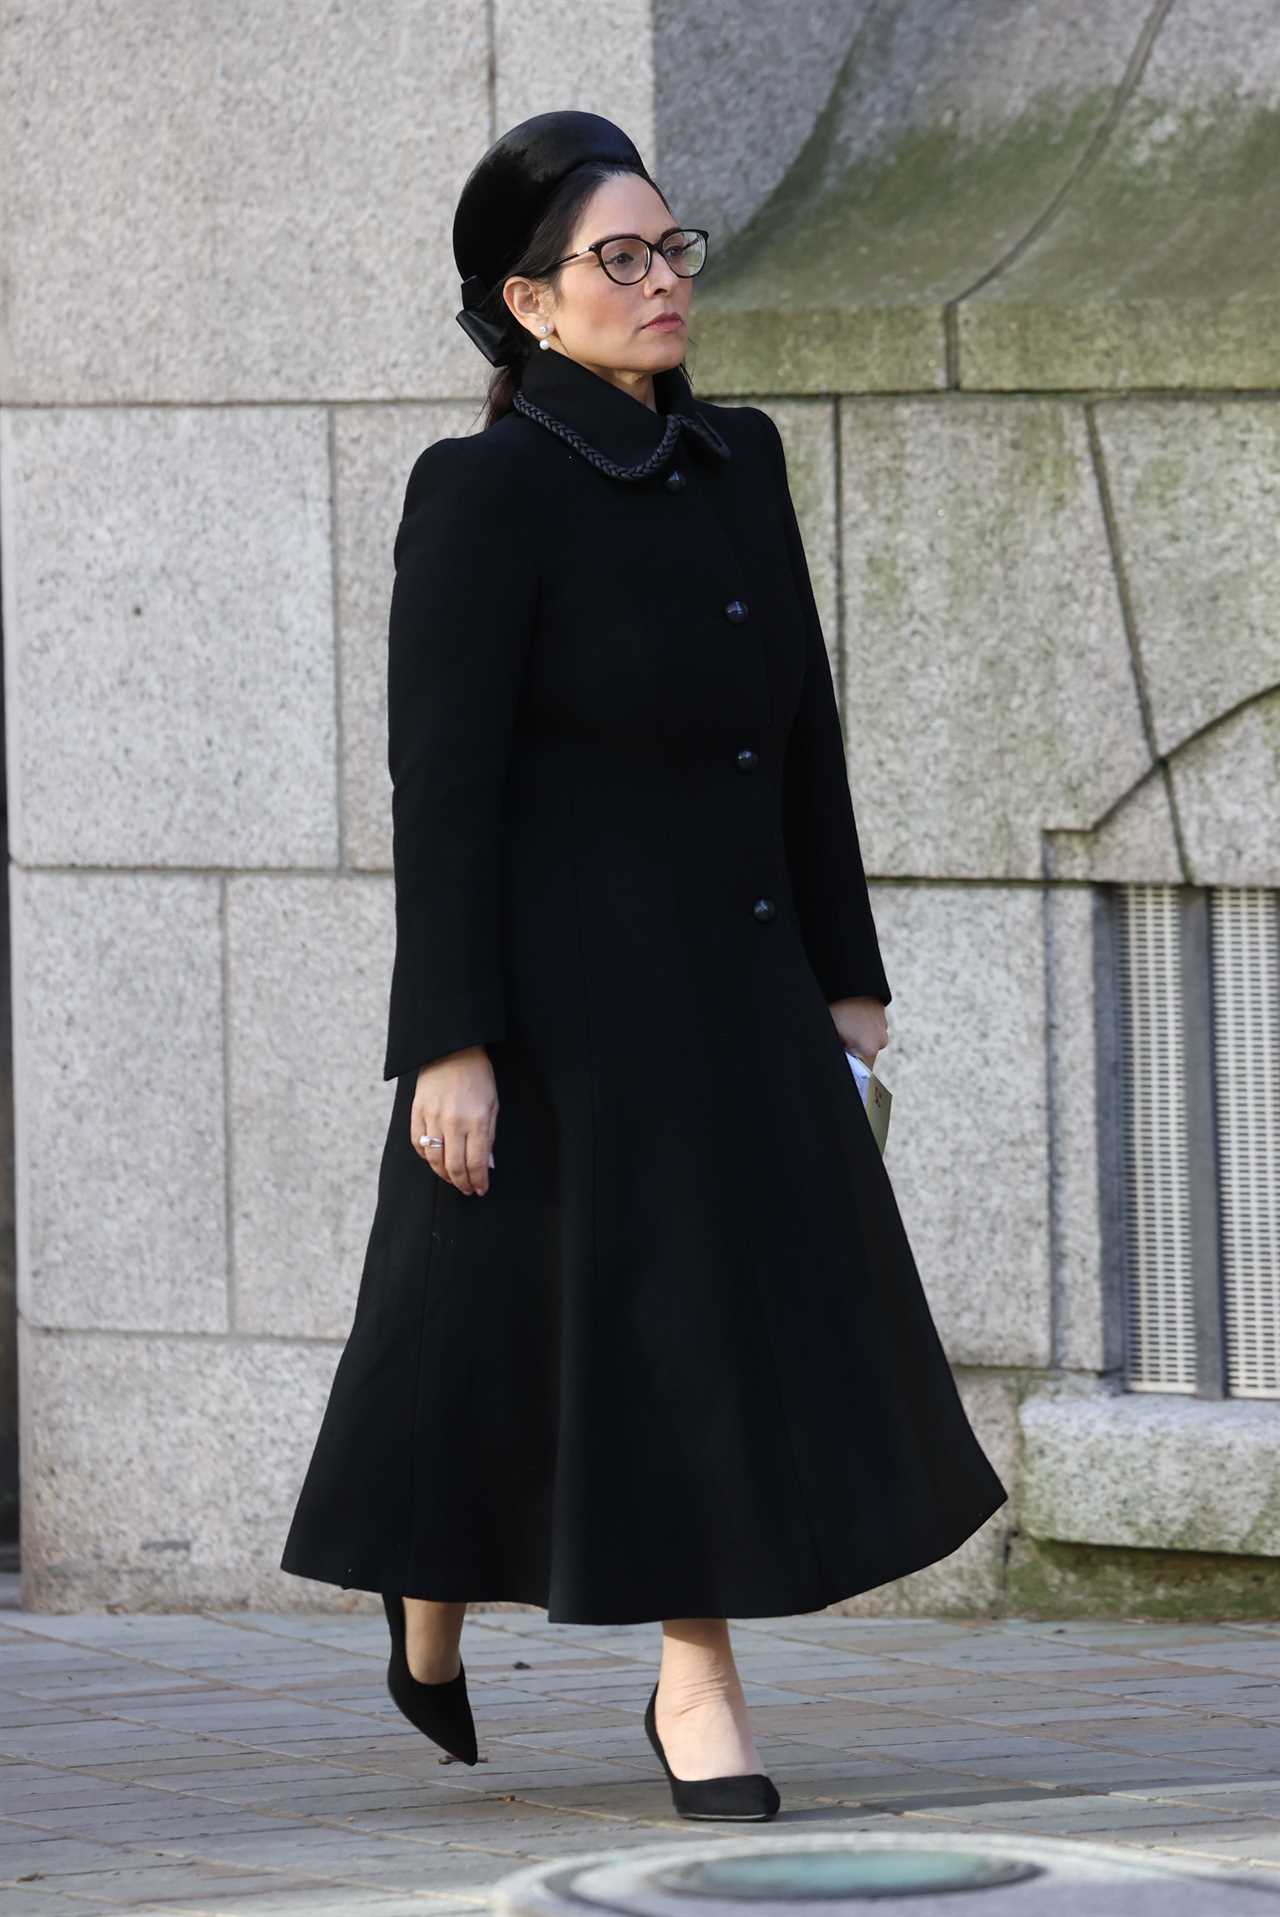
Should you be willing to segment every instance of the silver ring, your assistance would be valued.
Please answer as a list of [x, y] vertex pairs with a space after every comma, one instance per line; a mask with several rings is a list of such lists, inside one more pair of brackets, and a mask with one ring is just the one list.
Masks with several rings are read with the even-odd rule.
[[426, 1134], [420, 1135], [419, 1144], [424, 1147], [442, 1146], [444, 1141], [442, 1137], [434, 1137]]

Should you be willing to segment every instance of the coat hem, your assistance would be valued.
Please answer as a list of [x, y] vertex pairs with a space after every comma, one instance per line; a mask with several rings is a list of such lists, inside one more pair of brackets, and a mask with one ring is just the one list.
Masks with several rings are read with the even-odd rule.
[[[948, 1557], [981, 1528], [1009, 1499], [1002, 1484], [999, 1495], [980, 1508], [981, 1515], [966, 1517], [956, 1531], [942, 1534], [952, 1542], [934, 1543], [842, 1577], [823, 1576], [817, 1584], [798, 1589], [794, 1595], [766, 1603], [744, 1591], [736, 1596], [728, 1584], [718, 1593], [678, 1593], [664, 1606], [647, 1605], [638, 1616], [635, 1605], [551, 1605], [549, 1589], [544, 1581], [529, 1582], [518, 1575], [496, 1587], [468, 1591], [465, 1596], [440, 1590], [419, 1594], [441, 1602], [528, 1604], [547, 1612], [547, 1623], [589, 1626], [614, 1626], [651, 1623], [678, 1617], [723, 1617], [729, 1620], [814, 1614], [924, 1569]], [[381, 1580], [381, 1573], [352, 1566], [341, 1572], [301, 1571], [281, 1562], [286, 1574], [351, 1590], [379, 1593], [388, 1588]]]

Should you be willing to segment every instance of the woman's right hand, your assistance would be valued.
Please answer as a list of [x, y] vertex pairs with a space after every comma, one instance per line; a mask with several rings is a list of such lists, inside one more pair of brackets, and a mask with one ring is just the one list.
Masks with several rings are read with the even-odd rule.
[[[412, 1147], [440, 1177], [466, 1195], [483, 1194], [488, 1190], [493, 1141], [499, 1107], [492, 1063], [484, 1046], [477, 1044], [449, 1053], [419, 1068], [410, 1117]], [[442, 1145], [422, 1145], [423, 1136], [442, 1139]]]

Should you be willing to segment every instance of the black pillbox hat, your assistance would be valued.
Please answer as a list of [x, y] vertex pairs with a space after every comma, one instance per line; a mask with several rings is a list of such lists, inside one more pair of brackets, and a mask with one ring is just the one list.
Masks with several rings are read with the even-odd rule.
[[454, 217], [452, 239], [455, 262], [461, 277], [462, 308], [456, 316], [459, 324], [490, 361], [499, 364], [504, 336], [502, 322], [483, 317], [477, 310], [501, 279], [533, 229], [552, 191], [569, 172], [587, 160], [604, 160], [648, 176], [638, 149], [620, 127], [604, 117], [586, 111], [568, 110], [540, 113], [517, 124], [489, 147], [464, 182]]

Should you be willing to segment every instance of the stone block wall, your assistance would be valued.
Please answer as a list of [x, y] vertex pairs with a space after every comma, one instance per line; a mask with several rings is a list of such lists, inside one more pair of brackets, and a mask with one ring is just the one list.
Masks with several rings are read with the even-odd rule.
[[[712, 264], [696, 289], [689, 364], [705, 396], [767, 405], [781, 427], [844, 711], [850, 776], [894, 1000], [883, 1070], [899, 1101], [889, 1164], [930, 1302], [971, 1413], [1014, 1498], [960, 1553], [845, 1608], [892, 1612], [1107, 1606], [1280, 1608], [1280, 1472], [1271, 1405], [1140, 1399], [1121, 1390], [1093, 951], [1104, 888], [1123, 881], [1280, 887], [1280, 644], [1272, 528], [1280, 479], [1274, 165], [1280, 34], [1265, 0], [1107, 1], [1080, 19], [1051, 0], [824, 4], [787, 17], [755, 0], [696, 10], [625, 0], [605, 36], [592, 10], [393, 0], [371, 11], [115, 0], [96, 9], [0, 0], [0, 526], [12, 938], [24, 1602], [39, 1609], [377, 1603], [284, 1577], [277, 1554], [353, 1306], [391, 1089], [379, 1077], [392, 936], [383, 672], [392, 542], [408, 467], [425, 443], [478, 425], [482, 363], [458, 327], [448, 224], [465, 173], [498, 131], [545, 107], [586, 105], [628, 126], [678, 212], [713, 229]], [[1113, 1473], [1154, 1473], [1158, 1493], [1129, 1515]], [[1250, 1491], [1205, 1495], [1205, 1471]]]

